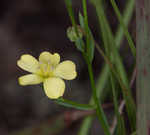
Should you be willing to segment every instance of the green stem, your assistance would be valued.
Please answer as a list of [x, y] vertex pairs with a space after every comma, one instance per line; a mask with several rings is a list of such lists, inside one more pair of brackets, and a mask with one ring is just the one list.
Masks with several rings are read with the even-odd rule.
[[85, 56], [86, 63], [87, 61], [89, 75], [91, 84], [93, 97], [96, 107], [96, 113], [99, 120], [104, 131], [105, 135], [110, 135], [109, 126], [104, 112], [100, 101], [97, 95], [95, 84], [93, 73], [92, 66], [90, 62], [86, 59], [86, 58]]
[[88, 29], [88, 20], [87, 9], [87, 5], [86, 0], [82, 0], [83, 9], [84, 17], [84, 21], [86, 28], [87, 31]]
[[83, 9], [84, 19], [85, 28], [86, 36], [86, 53], [90, 52], [88, 51], [90, 44], [90, 39], [89, 41], [90, 37], [89, 28], [88, 23], [88, 19], [87, 8], [87, 4], [86, 0], [82, 0]]
[[[83, 55], [85, 59], [88, 66], [88, 70], [91, 84], [93, 95], [94, 102], [96, 106], [96, 113], [98, 118], [100, 122], [102, 127], [103, 127], [105, 135], [110, 135], [109, 128], [109, 126], [105, 115], [101, 104], [97, 95], [95, 84], [94, 77], [92, 69], [91, 60], [90, 62], [87, 56], [86, 58], [87, 54], [88, 56], [88, 50], [85, 50], [87, 51], [87, 53], [86, 51]], [[89, 49], [90, 43], [89, 45], [90, 37], [88, 25], [88, 20], [87, 9], [87, 5], [86, 0], [82, 0], [83, 7], [84, 19], [85, 28], [86, 34], [86, 45], [87, 49], [88, 49]]]
[[129, 45], [129, 46], [134, 57], [136, 57], [136, 49], [133, 41], [129, 32], [128, 31], [128, 30], [125, 24], [124, 23], [123, 18], [120, 12], [118, 7], [117, 6], [115, 1], [114, 0], [110, 0], [114, 10], [121, 25], [123, 29], [123, 31], [128, 41]]
[[69, 16], [71, 20], [72, 24], [75, 29], [75, 31], [78, 37], [78, 35], [79, 35], [76, 22], [74, 15], [74, 14], [72, 6], [72, 0], [65, 0], [65, 2]]
[[66, 99], [60, 98], [56, 100], [53, 101], [56, 102], [58, 104], [63, 106], [72, 108], [82, 110], [94, 110], [96, 107], [94, 105], [84, 104], [79, 104], [79, 103], [68, 100]]

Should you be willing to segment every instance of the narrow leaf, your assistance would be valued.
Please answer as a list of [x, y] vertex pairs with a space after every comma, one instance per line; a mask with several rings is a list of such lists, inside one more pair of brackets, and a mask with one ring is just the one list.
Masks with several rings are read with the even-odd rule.
[[78, 50], [82, 52], [84, 52], [85, 47], [84, 42], [81, 38], [77, 38], [77, 41], [76, 39], [75, 44]]
[[89, 45], [87, 45], [86, 54], [88, 58], [88, 60], [92, 63], [94, 57], [94, 53], [95, 45], [93, 44], [95, 44], [93, 36], [91, 31], [88, 25], [88, 31], [89, 32], [85, 33], [86, 32], [85, 27], [84, 18], [80, 12], [79, 13], [79, 21], [81, 28], [84, 30], [83, 34], [84, 32], [86, 37], [88, 33], [89, 35], [88, 34]]
[[64, 105], [63, 106], [77, 109], [82, 110], [94, 110], [95, 108], [96, 107], [91, 105], [85, 104], [80, 104], [66, 99], [60, 98], [56, 100], [53, 101], [56, 103], [60, 105]]

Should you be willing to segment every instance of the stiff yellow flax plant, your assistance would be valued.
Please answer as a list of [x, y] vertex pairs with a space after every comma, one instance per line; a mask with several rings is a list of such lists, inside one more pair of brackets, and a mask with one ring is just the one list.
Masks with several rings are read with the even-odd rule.
[[60, 63], [60, 55], [57, 53], [52, 54], [49, 52], [42, 52], [39, 57], [39, 61], [31, 55], [27, 54], [22, 55], [20, 59], [17, 61], [17, 65], [24, 70], [29, 72], [32, 74], [29, 74], [19, 77], [19, 84], [24, 86], [27, 85], [32, 85], [39, 84], [43, 82], [44, 90], [47, 96], [52, 99], [56, 99], [62, 96], [63, 96], [65, 89], [65, 83], [63, 80], [63, 79], [67, 80], [71, 80], [75, 78], [77, 76], [76, 67], [73, 61], [67, 60]]

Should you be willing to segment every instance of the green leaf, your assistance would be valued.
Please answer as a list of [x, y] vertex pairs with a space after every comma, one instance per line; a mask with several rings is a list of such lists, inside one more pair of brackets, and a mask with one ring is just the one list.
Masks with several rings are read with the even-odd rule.
[[60, 105], [62, 105], [66, 107], [73, 108], [81, 110], [94, 110], [95, 108], [95, 106], [87, 104], [80, 104], [66, 99], [60, 98], [53, 101], [56, 101], [54, 102]]
[[77, 41], [76, 39], [75, 44], [78, 50], [82, 52], [84, 52], [85, 47], [84, 42], [81, 38], [77, 38]]
[[80, 11], [79, 13], [79, 21], [81, 28], [85, 29], [84, 28], [84, 19]]
[[[93, 36], [91, 31], [89, 27], [88, 25], [88, 29], [87, 33], [85, 33], [86, 38], [88, 35], [89, 44], [87, 44], [86, 51], [86, 55], [88, 58], [89, 62], [92, 62], [94, 57], [94, 53], [95, 45], [93, 44], [95, 44]], [[84, 31], [85, 32], [86, 32], [85, 27], [84, 18], [80, 12], [79, 13], [79, 22], [81, 27]]]
[[89, 61], [92, 63], [93, 59], [94, 59], [94, 55], [95, 45], [94, 39], [91, 31], [89, 30], [90, 35], [89, 39], [90, 37], [89, 42], [90, 42], [88, 47], [87, 48], [87, 53]]

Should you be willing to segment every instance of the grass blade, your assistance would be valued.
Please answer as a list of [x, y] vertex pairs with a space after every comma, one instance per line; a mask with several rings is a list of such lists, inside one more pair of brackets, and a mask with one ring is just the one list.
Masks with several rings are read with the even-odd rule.
[[114, 0], [110, 0], [110, 1], [115, 12], [119, 21], [121, 26], [122, 26], [123, 30], [124, 33], [126, 37], [129, 44], [129, 46], [134, 57], [136, 57], [136, 49], [134, 43], [130, 34], [128, 31], [128, 30], [125, 24], [124, 23], [123, 18], [120, 12], [118, 7], [117, 6], [115, 1]]

